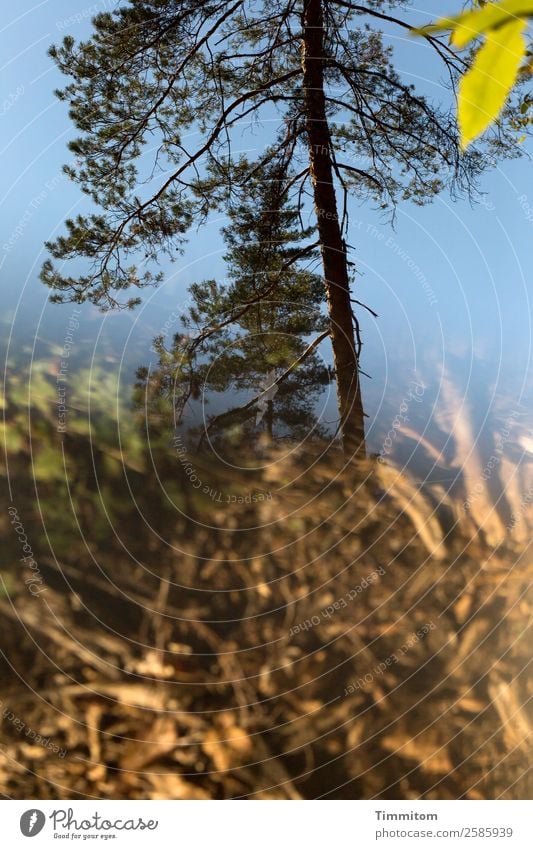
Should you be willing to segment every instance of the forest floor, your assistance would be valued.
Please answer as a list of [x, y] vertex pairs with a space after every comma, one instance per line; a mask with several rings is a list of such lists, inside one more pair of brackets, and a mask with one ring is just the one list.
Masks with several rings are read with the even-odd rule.
[[[39, 553], [40, 584], [33, 589], [17, 578], [20, 560], [8, 552], [2, 613], [2, 741], [0, 753], [0, 790], [6, 798], [112, 798], [185, 799], [219, 798], [448, 799], [531, 798], [531, 681], [528, 636], [533, 607], [530, 593], [532, 547], [507, 540], [496, 546], [449, 501], [437, 503], [392, 467], [371, 461], [342, 472], [339, 455], [315, 463], [301, 456], [272, 462], [261, 475], [228, 477], [226, 469], [195, 459], [196, 474], [210, 483], [208, 494], [199, 494], [184, 475], [173, 482], [178, 493], [188, 493], [180, 511], [169, 512], [151, 491], [142, 470], [130, 470], [128, 496], [105, 495], [105, 462], [99, 470], [99, 503], [89, 482], [77, 480], [76, 527], [64, 513], [53, 518], [62, 533]], [[102, 503], [108, 498], [113, 508], [102, 521]]]

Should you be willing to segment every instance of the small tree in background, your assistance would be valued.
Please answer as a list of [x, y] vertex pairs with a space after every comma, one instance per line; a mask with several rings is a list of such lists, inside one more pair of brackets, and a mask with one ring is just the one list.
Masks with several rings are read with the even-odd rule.
[[138, 402], [163, 416], [169, 398], [173, 398], [175, 422], [181, 425], [189, 399], [196, 400], [210, 392], [252, 393], [251, 400], [209, 418], [206, 429], [212, 438], [237, 426], [240, 439], [246, 433], [248, 442], [254, 442], [261, 431], [270, 438], [305, 438], [311, 430], [325, 436], [325, 430], [318, 425], [314, 409], [320, 392], [331, 380], [331, 372], [320, 360], [315, 349], [328, 334], [328, 325], [323, 311], [324, 293], [321, 277], [306, 267], [317, 263], [316, 249], [300, 242], [313, 234], [311, 228], [302, 232], [298, 209], [291, 204], [287, 188], [292, 178], [283, 160], [272, 162], [254, 174], [229, 211], [230, 224], [223, 229], [227, 252], [228, 283], [223, 284], [211, 279], [194, 284], [189, 289], [192, 304], [183, 318], [185, 332], [177, 333], [170, 351], [161, 336], [153, 342], [159, 358], [158, 367], [152, 372], [145, 368], [139, 370]]

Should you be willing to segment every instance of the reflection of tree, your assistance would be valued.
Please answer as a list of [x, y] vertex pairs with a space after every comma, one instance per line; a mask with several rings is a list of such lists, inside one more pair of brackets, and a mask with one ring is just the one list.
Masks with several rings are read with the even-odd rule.
[[191, 305], [183, 318], [184, 332], [177, 334], [169, 350], [160, 336], [153, 342], [160, 361], [155, 371], [139, 370], [138, 402], [146, 397], [151, 408], [161, 411], [160, 398], [173, 396], [178, 423], [183, 419], [187, 402], [203, 394], [232, 392], [239, 399], [246, 392], [246, 399], [221, 414], [210, 416], [206, 429], [214, 435], [236, 427], [250, 439], [261, 430], [273, 438], [288, 436], [299, 438], [318, 426], [314, 410], [321, 389], [331, 381], [330, 371], [321, 361], [317, 351], [318, 344], [327, 336], [326, 321], [322, 313], [323, 289], [321, 278], [303, 265], [302, 252], [308, 263], [316, 260], [311, 246], [302, 251], [298, 210], [289, 203], [286, 187], [289, 178], [282, 163], [277, 163], [257, 173], [230, 212], [230, 223], [223, 231], [228, 250], [225, 256], [228, 269], [228, 282], [224, 284], [211, 280], [194, 284], [190, 290]]

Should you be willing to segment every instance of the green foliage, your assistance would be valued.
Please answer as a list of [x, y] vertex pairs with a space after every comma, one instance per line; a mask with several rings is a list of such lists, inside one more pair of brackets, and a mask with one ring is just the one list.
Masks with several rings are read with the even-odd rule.
[[[94, 572], [92, 558], [109, 557], [114, 564], [123, 553], [110, 524], [116, 521], [126, 528], [132, 517], [132, 494], [138, 499], [143, 515], [150, 511], [154, 498], [146, 493], [147, 472], [156, 457], [164, 457], [159, 466], [160, 473], [168, 476], [176, 503], [182, 507], [180, 489], [176, 485], [176, 463], [168, 464], [168, 443], [146, 445], [131, 413], [131, 398], [118, 390], [116, 370], [96, 363], [89, 368], [71, 368], [66, 385], [68, 411], [65, 432], [58, 432], [57, 355], [47, 354], [29, 364], [20, 357], [8, 363], [5, 386], [5, 417], [0, 434], [2, 445], [0, 479], [9, 477], [13, 500], [30, 535], [35, 556], [41, 565], [64, 557], [77, 564], [90, 580]], [[16, 534], [5, 532], [6, 562], [19, 564], [20, 548]], [[137, 524], [130, 534], [129, 543], [139, 559], [148, 543]], [[16, 585], [20, 586], [20, 570], [15, 572]]]
[[32, 476], [39, 481], [49, 484], [65, 478], [63, 449], [79, 440], [85, 444], [93, 438], [98, 442], [98, 451], [111, 456], [120, 457], [120, 448], [117, 444], [117, 434], [119, 430], [123, 447], [122, 460], [124, 466], [135, 469], [142, 468], [142, 443], [128, 412], [127, 401], [119, 391], [116, 374], [102, 365], [92, 364], [90, 368], [74, 369], [66, 385], [68, 414], [65, 441], [58, 429], [57, 406], [58, 402], [57, 359], [52, 356], [33, 360], [30, 371], [19, 361], [9, 363], [7, 369], [4, 418], [0, 432], [1, 440], [10, 459], [30, 457]]

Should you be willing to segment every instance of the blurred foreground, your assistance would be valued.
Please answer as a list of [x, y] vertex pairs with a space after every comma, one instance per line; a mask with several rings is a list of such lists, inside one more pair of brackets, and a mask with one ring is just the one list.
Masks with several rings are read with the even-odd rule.
[[[504, 508], [483, 480], [482, 460], [452, 461], [447, 486], [437, 481], [420, 486], [389, 463], [370, 459], [346, 470], [339, 451], [319, 442], [295, 450], [287, 445], [248, 453], [237, 441], [223, 462], [194, 452], [178, 437], [130, 410], [115, 415], [112, 380], [104, 372], [79, 381], [64, 430], [58, 430], [54, 368], [34, 363], [29, 399], [23, 375], [9, 374], [6, 408], [7, 463], [2, 472], [11, 490], [11, 506], [1, 519], [6, 552], [3, 567], [2, 703], [1, 792], [7, 798], [429, 798], [530, 798], [531, 723], [528, 630], [531, 619], [531, 509], [525, 464], [499, 459], [493, 479], [503, 476]], [[456, 427], [456, 444], [469, 433]], [[240, 471], [227, 465], [238, 457]]]

